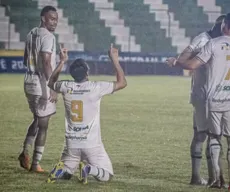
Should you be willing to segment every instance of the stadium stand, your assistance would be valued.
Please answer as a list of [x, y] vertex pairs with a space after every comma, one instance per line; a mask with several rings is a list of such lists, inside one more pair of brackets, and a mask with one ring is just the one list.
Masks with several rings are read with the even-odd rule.
[[96, 11], [100, 11], [99, 12], [100, 19], [105, 21], [105, 26], [110, 28], [111, 32], [111, 35], [115, 37], [116, 44], [120, 45], [121, 47], [121, 51], [126, 51], [126, 52], [130, 50], [132, 52], [139, 52], [141, 51], [141, 47], [140, 45], [136, 43], [136, 38], [130, 34], [130, 28], [124, 25], [124, 20], [120, 19], [120, 15], [118, 11], [114, 10], [114, 3], [107, 0], [89, 0], [89, 2], [93, 3]]
[[27, 33], [34, 27], [38, 25], [39, 25], [40, 20], [41, 19], [37, 16], [41, 14], [37, 8], [37, 2], [36, 2], [29, 0], [17, 1], [19, 0], [2, 0], [1, 3], [10, 6], [10, 15], [7, 13], [8, 16], [10, 16], [10, 21], [11, 23], [15, 24], [16, 31], [20, 33], [20, 41], [24, 41], [26, 38]]
[[[10, 18], [7, 16], [6, 15], [7, 11], [9, 11], [9, 7], [5, 6], [0, 6], [0, 47], [2, 48], [19, 49], [22, 47], [24, 47], [24, 43], [20, 42], [20, 34], [16, 32], [15, 31], [15, 25], [10, 23]], [[10, 38], [10, 43], [8, 43], [9, 41], [9, 36]]]
[[186, 29], [186, 36], [191, 37], [193, 37], [192, 38], [198, 34], [211, 28], [212, 24], [208, 23], [208, 17], [203, 11], [201, 7], [198, 7], [197, 2], [196, 0], [170, 0], [163, 0], [164, 3], [168, 4], [169, 8], [170, 11], [174, 12], [175, 16], [175, 19], [180, 21], [180, 26]]
[[[115, 45], [115, 37], [110, 36], [110, 29], [105, 27], [105, 22], [101, 20], [100, 19], [98, 11], [95, 11], [94, 8], [93, 4], [88, 2], [87, 0], [79, 0], [77, 1], [73, 0], [69, 0], [67, 4], [65, 0], [58, 0], [59, 5], [63, 10], [65, 16], [68, 16], [69, 22], [70, 24], [74, 26], [76, 32], [79, 36], [80, 42], [84, 42], [84, 50], [94, 52], [107, 51], [107, 47], [111, 44], [109, 43], [114, 43]], [[120, 48], [120, 46], [116, 45], [116, 46]]]
[[166, 38], [166, 34], [165, 30], [161, 29], [160, 26], [159, 22], [156, 22], [154, 14], [149, 13], [149, 6], [143, 4], [143, 0], [135, 0], [135, 4], [132, 0], [125, 0], [127, 1], [119, 0], [110, 0], [114, 2], [115, 8], [115, 9], [119, 11], [120, 13], [121, 18], [124, 19], [126, 25], [130, 27], [131, 30], [131, 34], [135, 36], [136, 38], [137, 43], [141, 45], [141, 48], [142, 52], [159, 52], [176, 53], [176, 47], [172, 47], [171, 39], [170, 38]]
[[230, 12], [229, 10], [230, 6], [230, 1], [228, 0], [216, 0], [216, 5], [221, 7], [223, 15], [224, 14], [226, 14]]
[[[69, 0], [68, 3], [64, 0], [1, 0], [1, 5], [8, 5], [10, 8], [10, 12], [7, 11], [6, 7], [0, 6], [0, 47], [8, 48], [8, 27], [10, 22], [10, 32], [11, 36], [10, 49], [23, 49], [26, 35], [30, 29], [38, 25], [40, 21], [39, 17], [41, 8], [48, 3], [58, 7], [58, 11], [60, 14], [60, 19], [56, 37], [59, 43], [63, 43], [71, 50], [81, 50], [93, 52], [102, 52], [106, 51], [109, 44], [114, 43], [119, 49], [127, 50], [129, 39], [126, 39], [131, 35], [131, 41], [130, 45], [134, 48], [129, 50], [134, 52], [153, 53], [176, 53], [181, 51], [185, 45], [189, 43], [188, 41], [199, 33], [208, 29], [212, 26], [216, 16], [221, 13], [227, 13], [230, 2], [229, 0], [212, 0], [210, 4], [205, 0], [160, 0], [156, 1], [142, 0], [126, 0]], [[166, 12], [171, 16], [171, 26], [167, 26], [167, 16]], [[159, 10], [161, 8], [165, 10], [163, 15]], [[207, 12], [213, 12], [213, 14]]]
[[74, 28], [71, 24], [70, 26], [69, 23], [68, 18], [63, 16], [63, 10], [59, 8], [56, 7], [58, 7], [58, 3], [57, 0], [32, 0], [38, 2], [38, 8], [41, 12], [41, 9], [47, 5], [49, 5], [53, 6], [57, 8], [58, 16], [58, 24], [56, 29], [55, 32], [57, 34], [58, 38], [58, 42], [64, 44], [64, 48], [65, 47], [69, 50], [82, 51], [84, 50], [84, 46], [83, 43], [79, 42], [78, 34], [74, 33]]
[[216, 5], [216, 1], [214, 0], [209, 0], [207, 4], [207, 1], [205, 0], [195, 0], [195, 4], [196, 2], [198, 6], [202, 7], [202, 8], [204, 12], [204, 13], [208, 15], [208, 19], [210, 23], [215, 23], [216, 17], [217, 19], [220, 14], [221, 16], [221, 7]]
[[179, 23], [179, 21], [175, 20], [174, 17], [174, 13], [168, 11], [168, 5], [163, 3], [163, 0], [153, 0], [155, 1], [149, 0], [143, 0], [144, 4], [151, 6], [149, 12], [155, 14], [155, 18], [160, 24], [160, 26], [161, 28], [166, 30], [166, 37], [170, 37], [172, 41], [172, 46], [178, 47], [177, 48], [177, 52], [179, 53], [183, 51], [186, 46], [190, 43], [190, 38], [185, 36], [185, 30], [184, 28], [180, 28]]

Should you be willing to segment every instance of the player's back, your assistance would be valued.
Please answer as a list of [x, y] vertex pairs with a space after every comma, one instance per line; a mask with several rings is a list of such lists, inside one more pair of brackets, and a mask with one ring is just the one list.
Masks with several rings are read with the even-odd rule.
[[[205, 102], [205, 87], [206, 75], [206, 71], [205, 66], [202, 66], [197, 69], [193, 71], [192, 77], [191, 98], [191, 102], [194, 104], [200, 104], [200, 100], [201, 102]], [[201, 33], [193, 39], [189, 47], [194, 53], [198, 53], [200, 50], [211, 38], [208, 32], [204, 32], [202, 33]]]
[[52, 54], [51, 57], [51, 66], [53, 71], [56, 65], [56, 45], [55, 36], [45, 28], [38, 27], [34, 27], [28, 34], [26, 40], [26, 46], [25, 51], [27, 55], [27, 58], [25, 58], [25, 61], [29, 72], [34, 72], [41, 73], [42, 76], [44, 73], [42, 62], [41, 52], [47, 52]]
[[77, 83], [73, 81], [61, 81], [61, 84], [55, 86], [60, 86], [59, 90], [63, 95], [65, 109], [66, 115], [65, 113], [66, 131], [66, 138], [71, 140], [75, 140], [79, 148], [90, 147], [95, 147], [101, 143], [100, 122], [100, 106], [101, 98], [105, 95], [113, 93], [113, 82], [100, 82], [86, 81], [81, 83]]
[[43, 98], [48, 99], [49, 97], [50, 92], [48, 87], [47, 86], [47, 80], [46, 80], [44, 71], [43, 62], [44, 62], [42, 58], [41, 52], [45, 52], [46, 53], [51, 54], [51, 58], [50, 62], [52, 70], [54, 70], [56, 65], [56, 45], [55, 36], [51, 33], [45, 28], [40, 28], [36, 27], [31, 30], [27, 35], [25, 51], [24, 58], [25, 65], [27, 66], [27, 72], [25, 75], [24, 85], [25, 87], [25, 91], [27, 94], [36, 95], [42, 95]]
[[206, 55], [211, 54], [211, 57], [206, 66], [207, 66], [207, 98], [209, 102], [209, 106], [211, 111], [226, 111], [230, 110], [230, 37], [228, 36], [221, 36], [210, 41], [208, 46], [206, 48]]

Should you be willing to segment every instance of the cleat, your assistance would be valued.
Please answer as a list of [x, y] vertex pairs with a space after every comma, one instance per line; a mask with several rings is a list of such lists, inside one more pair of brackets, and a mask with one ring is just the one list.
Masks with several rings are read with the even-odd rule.
[[19, 156], [18, 159], [20, 163], [20, 166], [25, 169], [28, 170], [30, 169], [30, 159], [29, 155], [27, 155], [22, 152]]
[[213, 183], [212, 181], [210, 185], [208, 185], [208, 188], [216, 188], [221, 189], [222, 185], [221, 187], [221, 181], [219, 180], [214, 180]]
[[47, 183], [54, 183], [63, 176], [64, 172], [63, 173], [64, 164], [63, 162], [59, 162], [59, 164], [58, 162], [50, 173], [47, 180]]
[[80, 162], [79, 167], [79, 175], [78, 180], [84, 184], [87, 184], [88, 182], [88, 178], [87, 178], [89, 174], [89, 166], [84, 164], [83, 162]]
[[191, 185], [196, 185], [203, 186], [207, 185], [208, 182], [204, 179], [203, 178], [197, 179], [192, 178], [190, 184]]
[[39, 164], [37, 165], [32, 165], [29, 171], [32, 172], [40, 173], [44, 173], [45, 172], [44, 169], [43, 170]]
[[228, 189], [228, 185], [226, 184], [223, 176], [220, 176], [220, 180], [221, 188], [226, 189]]

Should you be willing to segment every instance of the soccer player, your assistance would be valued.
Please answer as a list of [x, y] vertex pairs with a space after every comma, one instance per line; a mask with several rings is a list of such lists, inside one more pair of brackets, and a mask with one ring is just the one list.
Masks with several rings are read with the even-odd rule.
[[[64, 64], [64, 62], [57, 67], [51, 76], [48, 85], [52, 89], [59, 93], [62, 93], [65, 107], [65, 120], [66, 130], [65, 134], [66, 140], [66, 144], [61, 157], [61, 162], [57, 164], [51, 172], [47, 182], [51, 183], [56, 181], [58, 179], [69, 179], [74, 174], [75, 169], [79, 167], [80, 173], [79, 179], [86, 185], [88, 175], [93, 175], [98, 181], [109, 181], [113, 175], [113, 171], [112, 164], [101, 140], [100, 121], [100, 103], [103, 96], [110, 94], [126, 87], [126, 79], [123, 71], [119, 63], [118, 56], [118, 49], [111, 47], [108, 54], [116, 71], [116, 76], [117, 80], [115, 82], [99, 81], [89, 81], [88, 77], [89, 71], [87, 63], [82, 59], [78, 59], [73, 62], [70, 67], [70, 73], [74, 80], [72, 81], [57, 81], [60, 73]], [[87, 160], [87, 164], [82, 162], [82, 156]]]
[[[23, 148], [21, 153], [18, 158], [20, 162], [20, 166], [27, 170], [38, 172], [44, 172], [39, 163], [41, 161], [43, 153], [46, 140], [48, 125], [50, 117], [56, 112], [56, 106], [57, 94], [51, 89], [47, 86], [48, 80], [56, 66], [56, 42], [55, 37], [53, 33], [54, 32], [58, 22], [58, 16], [57, 12], [55, 8], [51, 6], [47, 6], [42, 9], [40, 16], [41, 16], [41, 23], [39, 27], [35, 27], [28, 33], [27, 38], [25, 44], [24, 60], [24, 64], [27, 68], [24, 81], [24, 90], [30, 109], [33, 114], [33, 122], [29, 125], [26, 137], [24, 141]], [[33, 144], [35, 140], [32, 164], [30, 167], [29, 149]]]
[[[207, 135], [206, 107], [205, 102], [206, 98], [205, 91], [206, 71], [205, 66], [202, 66], [197, 69], [193, 71], [192, 80], [191, 93], [190, 98], [190, 102], [193, 106], [194, 109], [193, 114], [193, 125], [194, 133], [190, 148], [191, 159], [192, 167], [192, 175], [190, 183], [192, 185], [206, 185], [207, 183], [200, 175], [200, 169], [202, 156], [202, 152], [203, 144], [206, 139]], [[222, 21], [227, 15], [222, 15], [217, 18], [215, 23], [211, 30], [202, 33], [197, 36], [193, 39], [191, 43], [179, 56], [177, 60], [182, 63], [186, 61], [190, 58], [195, 56], [199, 51], [210, 39], [215, 38], [221, 35], [221, 25]], [[209, 179], [208, 183], [210, 183], [213, 179], [212, 163], [211, 160], [208, 145], [206, 149], [206, 154], [208, 169]], [[221, 181], [224, 186], [224, 179], [221, 173]]]
[[[210, 40], [200, 51], [194, 58], [181, 62], [175, 59], [170, 58], [168, 62], [169, 65], [178, 66], [182, 67], [184, 69], [193, 70], [198, 68], [202, 66], [206, 66], [206, 70], [205, 93], [206, 98], [207, 122], [209, 134], [209, 145], [212, 163], [213, 164], [214, 174], [213, 181], [210, 185], [210, 187], [214, 187], [221, 188], [221, 183], [220, 179], [221, 171], [219, 164], [219, 159], [221, 151], [221, 135], [223, 134], [227, 139], [228, 148], [227, 153], [228, 166], [230, 171], [230, 94], [229, 90], [230, 86], [230, 14], [229, 12], [224, 20], [223, 20], [221, 28], [224, 35]], [[230, 172], [229, 170], [229, 179], [230, 177]]]

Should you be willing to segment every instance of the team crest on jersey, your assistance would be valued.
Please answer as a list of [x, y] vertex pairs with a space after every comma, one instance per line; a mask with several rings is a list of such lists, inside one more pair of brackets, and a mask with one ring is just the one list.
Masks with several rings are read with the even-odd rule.
[[221, 44], [221, 50], [230, 50], [230, 44], [226, 42], [225, 42]]
[[73, 88], [68, 88], [67, 92], [68, 94], [72, 94], [73, 92]]

